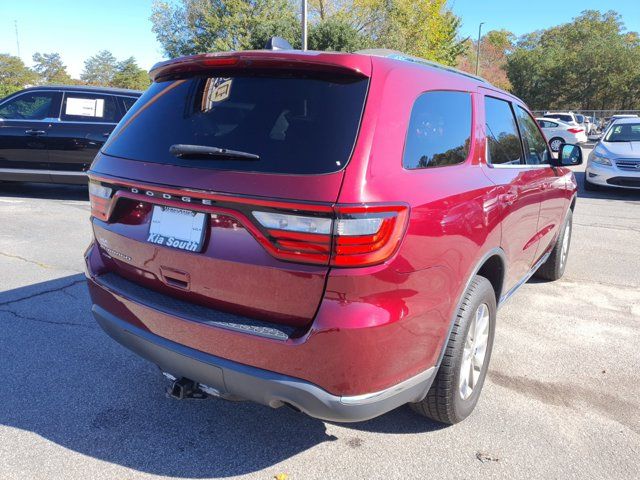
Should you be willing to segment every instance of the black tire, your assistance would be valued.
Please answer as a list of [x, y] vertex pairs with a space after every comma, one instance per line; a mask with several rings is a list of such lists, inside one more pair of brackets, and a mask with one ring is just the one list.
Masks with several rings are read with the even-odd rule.
[[[534, 276], [545, 280], [554, 281], [559, 279], [563, 276], [566, 266], [570, 245], [572, 229], [572, 211], [569, 210], [555, 245], [547, 261], [535, 272]], [[568, 236], [566, 247], [566, 252], [563, 257], [562, 250], [566, 235]]]
[[[560, 151], [561, 147], [562, 144], [566, 143], [563, 138], [559, 137], [555, 137], [549, 140], [549, 145], [552, 151], [552, 152], [556, 153]], [[560, 141], [561, 143], [560, 147], [555, 149], [553, 148], [552, 144], [557, 141]]]
[[[442, 361], [433, 384], [426, 396], [422, 401], [410, 404], [411, 408], [419, 414], [441, 423], [448, 424], [455, 424], [465, 419], [474, 409], [478, 401], [487, 372], [493, 344], [496, 314], [496, 298], [494, 290], [491, 284], [486, 278], [476, 275], [465, 293], [451, 332]], [[460, 391], [460, 376], [465, 343], [469, 329], [478, 310], [483, 303], [487, 306], [489, 314], [488, 337], [484, 360], [477, 380], [470, 395], [464, 400]]]
[[583, 182], [583, 186], [585, 191], [595, 191], [599, 190], [599, 186], [588, 181], [586, 172], [585, 175]]

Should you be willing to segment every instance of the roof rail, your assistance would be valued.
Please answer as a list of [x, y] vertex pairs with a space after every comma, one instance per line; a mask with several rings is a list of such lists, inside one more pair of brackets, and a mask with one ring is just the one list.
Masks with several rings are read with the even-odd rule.
[[419, 57], [412, 56], [396, 50], [381, 48], [383, 49], [366, 49], [353, 52], [357, 54], [376, 56], [421, 64], [443, 70], [460, 75], [465, 76], [484, 83], [490, 84], [488, 81], [481, 77], [459, 70], [455, 68], [443, 65], [439, 63], [423, 59]]

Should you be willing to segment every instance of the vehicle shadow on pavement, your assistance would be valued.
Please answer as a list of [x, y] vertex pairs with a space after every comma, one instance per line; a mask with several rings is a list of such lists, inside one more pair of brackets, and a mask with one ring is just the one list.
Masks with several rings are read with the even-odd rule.
[[32, 198], [89, 201], [87, 185], [48, 184], [40, 183], [0, 182], [0, 198], [5, 197], [27, 197]]
[[[177, 401], [166, 397], [163, 392], [166, 384], [157, 368], [112, 341], [97, 325], [90, 314], [90, 302], [83, 275], [78, 274], [0, 293], [0, 363], [2, 407], [0, 411], [0, 424], [34, 433], [67, 449], [101, 460], [152, 474], [179, 477], [232, 477], [267, 468], [322, 443], [343, 440], [327, 433], [327, 424], [286, 408], [274, 409], [246, 402], [231, 403], [218, 399]], [[416, 433], [442, 428], [437, 424], [425, 421], [404, 407], [379, 418], [357, 424], [347, 425], [349, 429], [395, 433]]]

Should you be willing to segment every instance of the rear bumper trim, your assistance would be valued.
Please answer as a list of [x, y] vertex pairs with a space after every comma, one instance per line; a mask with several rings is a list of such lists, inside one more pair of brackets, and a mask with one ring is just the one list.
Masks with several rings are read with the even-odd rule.
[[85, 177], [87, 176], [86, 172], [80, 171], [61, 170], [39, 169], [30, 169], [8, 168], [0, 168], [0, 173], [13, 174], [27, 175], [34, 174], [51, 175], [55, 176], [57, 175], [76, 176]]
[[152, 309], [174, 316], [216, 327], [282, 341], [288, 340], [296, 331], [295, 327], [270, 323], [216, 310], [165, 295], [132, 282], [114, 273], [107, 273], [93, 278], [96, 283], [109, 291]]
[[425, 397], [435, 376], [436, 368], [432, 367], [409, 379], [382, 391], [356, 396], [336, 396], [307, 381], [235, 362], [178, 344], [132, 325], [94, 304], [92, 311], [99, 325], [115, 340], [137, 354], [159, 366], [161, 370], [177, 377], [185, 377], [213, 388], [227, 396], [235, 396], [261, 404], [276, 407], [289, 404], [309, 415], [323, 420], [339, 422], [354, 422], [367, 420], [392, 410], [406, 403], [420, 401]]

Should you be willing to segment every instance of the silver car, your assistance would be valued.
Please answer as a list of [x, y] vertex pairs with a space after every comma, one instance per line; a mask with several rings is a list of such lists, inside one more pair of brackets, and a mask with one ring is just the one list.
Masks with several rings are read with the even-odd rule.
[[640, 189], [640, 118], [627, 118], [618, 120], [608, 128], [589, 156], [585, 173], [584, 186], [585, 190], [594, 190], [601, 186]]

